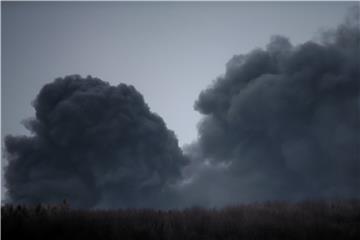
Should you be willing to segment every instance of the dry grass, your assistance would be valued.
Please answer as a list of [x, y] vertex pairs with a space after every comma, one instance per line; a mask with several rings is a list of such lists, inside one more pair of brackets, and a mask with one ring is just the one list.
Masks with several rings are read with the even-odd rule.
[[95, 239], [129, 239], [133, 240], [152, 239], [156, 240], [169, 239], [173, 240], [182, 239], [186, 240], [239, 239], [295, 239], [360, 239], [360, 200], [330, 202], [326, 201], [313, 201], [297, 203], [275, 202], [242, 205], [220, 209], [213, 209], [193, 208], [181, 210], [172, 210], [162, 211], [146, 209], [111, 210], [82, 210], [70, 209], [66, 205], [52, 206], [20, 206], [6, 205], [2, 207], [2, 239], [84, 239], [88, 240]]

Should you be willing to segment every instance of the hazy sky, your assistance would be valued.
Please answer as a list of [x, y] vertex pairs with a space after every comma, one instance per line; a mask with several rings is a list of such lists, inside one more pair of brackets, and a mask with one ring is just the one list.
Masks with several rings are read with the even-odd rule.
[[22, 120], [34, 115], [34, 111], [30, 103], [44, 84], [50, 82], [55, 78], [71, 74], [92, 75], [116, 85], [121, 82], [134, 85], [142, 94], [152, 110], [160, 115], [171, 129], [176, 132], [181, 145], [195, 140], [197, 135], [196, 127], [201, 115], [192, 109], [198, 94], [218, 76], [225, 71], [225, 64], [234, 54], [245, 53], [256, 47], [264, 47], [272, 35], [277, 34], [288, 36], [293, 44], [302, 43], [314, 37], [319, 29], [338, 25], [345, 15], [346, 11], [355, 2], [230, 2], [226, 3], [166, 2], [147, 3], [141, 2], [50, 2], [27, 3], [21, 2], [6, 3], [2, 2], [2, 76], [2, 135], [28, 133], [21, 124]]

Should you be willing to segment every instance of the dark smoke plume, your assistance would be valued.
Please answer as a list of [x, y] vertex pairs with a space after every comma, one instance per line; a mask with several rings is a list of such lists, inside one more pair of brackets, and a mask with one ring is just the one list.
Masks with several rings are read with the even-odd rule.
[[[359, 8], [355, 8], [354, 14], [335, 30], [323, 33], [320, 40], [293, 46], [287, 38], [275, 35], [265, 49], [257, 49], [245, 55], [236, 55], [227, 63], [226, 73], [200, 94], [194, 108], [205, 116], [199, 124], [199, 141], [184, 148], [185, 157], [179, 148], [174, 132], [169, 131], [161, 118], [149, 110], [142, 97], [133, 87], [122, 84], [116, 87], [94, 78], [82, 79], [78, 76], [70, 76], [47, 85], [41, 90], [34, 103], [36, 118], [26, 121], [26, 127], [32, 132], [32, 136], [9, 136], [4, 140], [8, 163], [5, 173], [6, 185], [11, 201], [28, 203], [49, 202], [58, 202], [65, 198], [73, 205], [83, 207], [171, 207], [196, 205], [209, 206], [231, 204], [241, 202], [271, 200], [296, 200], [314, 198], [360, 198], [360, 47]], [[186, 165], [188, 157], [192, 162]]]
[[335, 30], [324, 33], [321, 41], [310, 41], [298, 46], [293, 46], [287, 38], [275, 35], [265, 49], [257, 49], [247, 54], [234, 56], [227, 64], [225, 74], [221, 76], [207, 89], [201, 93], [194, 108], [205, 116], [199, 126], [199, 141], [186, 150], [194, 163], [188, 167], [193, 168], [199, 173], [191, 174], [192, 182], [182, 189], [199, 204], [221, 204], [242, 201], [281, 199], [292, 200], [307, 198], [343, 198], [360, 197], [360, 93], [359, 88], [360, 78], [360, 53], [359, 8], [355, 8], [353, 14]]
[[162, 206], [166, 205], [162, 197], [168, 186], [176, 182], [181, 176], [181, 168], [187, 161], [178, 146], [178, 142], [173, 132], [168, 130], [163, 120], [157, 115], [150, 111], [141, 94], [132, 86], [121, 84], [115, 87], [96, 78], [88, 77], [84, 79], [79, 76], [75, 75], [57, 79], [52, 83], [45, 85], [41, 90], [33, 104], [36, 111], [36, 118], [26, 121], [25, 126], [32, 132], [32, 136], [7, 136], [5, 140], [5, 146], [8, 162], [5, 173], [6, 185], [11, 202], [24, 203], [56, 203], [66, 199], [74, 206], [87, 208], [95, 206], [114, 207], [152, 207], [158, 204]]

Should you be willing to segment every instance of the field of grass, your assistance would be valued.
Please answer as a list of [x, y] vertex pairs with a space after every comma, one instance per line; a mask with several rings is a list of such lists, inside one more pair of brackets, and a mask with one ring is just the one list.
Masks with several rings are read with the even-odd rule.
[[6, 205], [1, 207], [1, 239], [45, 239], [49, 240], [64, 239], [77, 239], [81, 240], [102, 239], [142, 240], [146, 239], [163, 240], [167, 239], [174, 240], [181, 239], [185, 240], [242, 239], [257, 239], [261, 240], [272, 239], [289, 239], [293, 240], [300, 239], [360, 239], [360, 200], [330, 202], [326, 201], [312, 201], [296, 203], [277, 202], [259, 203], [216, 209], [205, 209], [196, 207], [182, 210], [168, 210], [164, 211], [146, 209], [100, 210], [79, 210], [69, 208], [65, 205], [53, 206], [22, 206]]

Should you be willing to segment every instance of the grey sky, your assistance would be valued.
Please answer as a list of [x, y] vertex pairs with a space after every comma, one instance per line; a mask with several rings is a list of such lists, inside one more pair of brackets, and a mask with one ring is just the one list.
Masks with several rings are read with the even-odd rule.
[[196, 125], [201, 116], [193, 110], [193, 104], [198, 95], [211, 81], [224, 72], [226, 63], [234, 54], [245, 53], [256, 47], [264, 47], [268, 42], [271, 35], [278, 34], [288, 36], [294, 45], [312, 39], [319, 29], [338, 25], [353, 2], [230, 2], [226, 3], [184, 2], [177, 3], [165, 2], [148, 3], [141, 2], [49, 2], [27, 3], [20, 2], [2, 3], [2, 135], [28, 133], [20, 123], [23, 119], [33, 116], [34, 112], [30, 104], [42, 86], [57, 77], [73, 74], [90, 75], [98, 77], [115, 85], [121, 82], [134, 85], [144, 96], [151, 109], [162, 117], [170, 128], [176, 132], [181, 145], [195, 140], [197, 135]]

